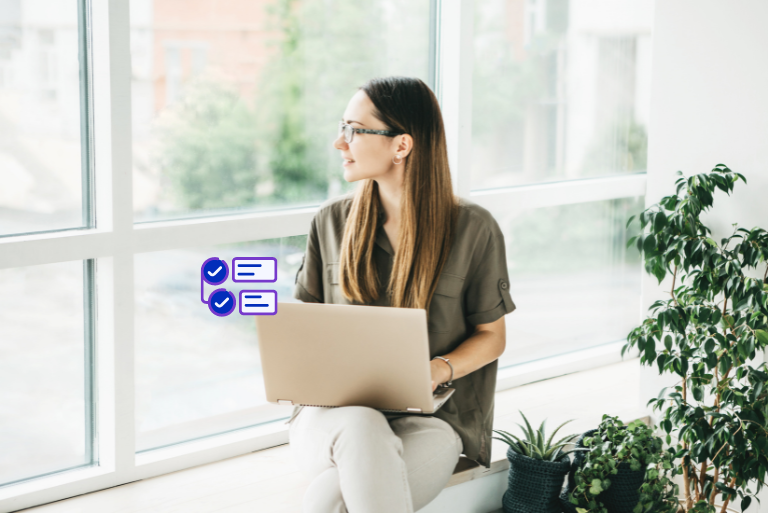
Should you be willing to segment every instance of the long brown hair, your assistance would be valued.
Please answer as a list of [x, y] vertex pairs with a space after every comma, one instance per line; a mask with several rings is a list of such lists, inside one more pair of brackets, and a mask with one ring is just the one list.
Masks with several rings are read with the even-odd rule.
[[[453, 193], [443, 121], [438, 101], [429, 87], [418, 78], [389, 77], [372, 79], [359, 88], [368, 95], [375, 107], [373, 114], [391, 130], [409, 134], [413, 139], [413, 149], [405, 159], [403, 191], [401, 198], [400, 229], [395, 257], [388, 287], [391, 295], [391, 306], [397, 307], [429, 309], [429, 305], [452, 244], [458, 212], [458, 202]], [[365, 179], [356, 191], [346, 223], [341, 247], [340, 268], [340, 281], [341, 291], [347, 299], [369, 304], [378, 298], [379, 281], [373, 255], [378, 217], [383, 208], [379, 198], [378, 185], [374, 179]]]

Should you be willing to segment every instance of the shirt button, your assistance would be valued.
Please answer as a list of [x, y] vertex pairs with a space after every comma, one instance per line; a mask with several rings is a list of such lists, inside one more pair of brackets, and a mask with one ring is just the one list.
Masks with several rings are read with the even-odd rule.
[[507, 288], [507, 283], [504, 281], [502, 281], [501, 284], [501, 288], [504, 290], [508, 289]]

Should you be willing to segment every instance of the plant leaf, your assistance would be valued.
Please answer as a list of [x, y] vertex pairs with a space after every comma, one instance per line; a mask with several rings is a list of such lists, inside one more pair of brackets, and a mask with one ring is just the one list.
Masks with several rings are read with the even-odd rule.
[[527, 427], [527, 435], [528, 439], [531, 443], [535, 443], [536, 438], [534, 433], [535, 433], [530, 424], [528, 420], [523, 413], [519, 410], [520, 413], [523, 418], [525, 423]]
[[545, 441], [544, 439], [545, 435], [544, 434], [544, 430], [546, 419], [544, 419], [541, 424], [536, 434], [537, 438], [536, 442], [538, 446], [542, 453], [546, 453], [547, 449], [544, 445]]
[[[557, 427], [552, 433], [549, 438], [546, 445], [550, 445], [552, 440], [557, 432], [566, 424], [576, 419], [571, 419], [564, 422]], [[577, 436], [575, 435], [568, 435], [571, 436]], [[564, 440], [565, 438], [561, 439]]]

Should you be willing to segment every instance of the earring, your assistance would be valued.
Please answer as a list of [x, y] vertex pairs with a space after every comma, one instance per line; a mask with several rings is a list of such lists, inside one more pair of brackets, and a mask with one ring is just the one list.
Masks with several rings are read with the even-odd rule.
[[[399, 154], [395, 154], [395, 155], [392, 160], [393, 162], [393, 164], [398, 165], [402, 163], [403, 159]], [[399, 158], [400, 160], [397, 162], [396, 163], [395, 158]]]

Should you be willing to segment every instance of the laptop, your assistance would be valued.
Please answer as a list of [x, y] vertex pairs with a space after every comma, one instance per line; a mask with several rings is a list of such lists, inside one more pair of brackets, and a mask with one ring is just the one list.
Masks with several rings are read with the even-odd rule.
[[453, 395], [454, 388], [438, 388], [432, 393], [426, 310], [377, 306], [343, 305], [316, 303], [279, 303], [276, 315], [255, 317], [267, 400], [277, 404], [333, 407], [350, 406], [366, 406], [385, 412], [420, 415], [435, 413]]

